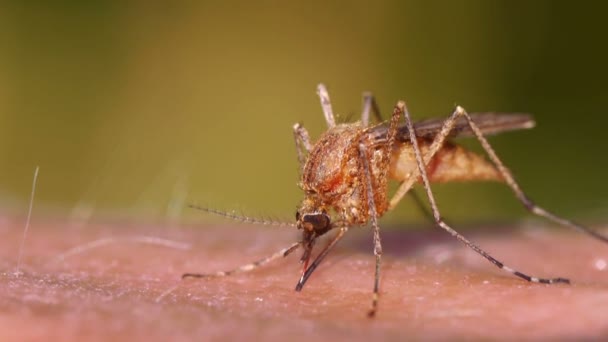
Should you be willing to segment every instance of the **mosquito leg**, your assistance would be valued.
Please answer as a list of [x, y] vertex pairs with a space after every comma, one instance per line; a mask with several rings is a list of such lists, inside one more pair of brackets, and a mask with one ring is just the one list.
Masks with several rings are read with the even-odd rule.
[[359, 149], [359, 156], [363, 166], [364, 181], [366, 186], [366, 190], [367, 204], [373, 230], [374, 254], [376, 259], [375, 268], [374, 285], [373, 289], [372, 306], [368, 314], [369, 317], [374, 317], [377, 311], [379, 292], [380, 271], [381, 263], [382, 247], [380, 233], [380, 229], [378, 223], [376, 205], [374, 199], [374, 193], [368, 157], [367, 150], [364, 144], [360, 144]]
[[341, 227], [336, 235], [323, 249], [312, 263], [306, 270], [301, 277], [296, 286], [295, 291], [301, 291], [304, 285], [308, 279], [321, 262], [329, 252], [337, 243], [344, 235], [348, 229], [348, 227]]
[[[402, 110], [399, 106], [395, 106], [392, 113], [387, 132], [387, 142], [384, 148], [382, 160], [378, 168], [380, 169], [379, 182], [386, 182], [389, 166], [390, 168], [391, 155], [393, 148], [395, 145], [398, 128], [400, 120], [402, 114]], [[364, 163], [368, 163], [369, 156], [367, 157], [367, 152], [361, 150], [366, 148], [362, 145], [359, 146], [360, 157]], [[370, 172], [369, 164], [366, 169], [362, 172]], [[370, 174], [370, 184], [371, 182], [371, 173]]]
[[310, 140], [308, 132], [300, 123], [296, 123], [293, 127], [293, 131], [296, 149], [298, 156], [298, 160], [300, 168], [300, 172], [301, 172], [306, 160], [305, 159], [305, 154], [310, 152], [312, 150], [312, 146]]
[[204, 274], [200, 273], [185, 273], [182, 275], [182, 279], [189, 278], [211, 278], [229, 276], [234, 274], [248, 272], [271, 262], [282, 257], [285, 257], [290, 254], [298, 248], [301, 244], [301, 242], [296, 242], [288, 247], [276, 252], [275, 253], [257, 261], [236, 268], [228, 271], [222, 271], [211, 273]]
[[430, 212], [426, 206], [425, 206], [422, 198], [414, 191], [408, 191], [407, 193], [412, 199], [423, 215], [426, 218], [434, 222], [434, 217], [431, 211]]
[[[500, 261], [496, 259], [460, 234], [448, 225], [442, 219], [432, 192], [420, 150], [418, 146], [414, 129], [410, 116], [404, 103], [400, 102], [403, 107], [404, 115], [409, 132], [420, 174], [422, 178], [424, 187], [432, 209], [433, 215], [437, 225], [449, 233], [470, 248], [488, 260], [499, 268], [516, 276], [531, 282], [550, 284], [555, 283], [569, 283], [569, 280], [564, 278], [540, 278], [527, 275], [509, 267]], [[457, 107], [456, 112], [460, 112], [461, 115], [466, 115], [464, 111], [461, 107]]]
[[330, 100], [328, 92], [324, 84], [319, 84], [317, 87], [317, 93], [320, 99], [321, 104], [322, 108], [328, 128], [332, 128], [336, 125]]
[[[435, 154], [442, 148], [453, 127], [458, 117], [463, 114], [457, 109], [445, 120], [440, 131], [436, 136], [424, 158], [424, 165], [427, 165]], [[418, 179], [418, 170], [416, 170], [410, 177], [409, 179], [403, 182], [390, 200], [388, 210], [393, 210], [407, 192], [408, 193]], [[404, 108], [405, 104], [403, 104]]]
[[[424, 205], [423, 201], [417, 193], [412, 190], [414, 183], [413, 181], [402, 182], [402, 183], [389, 202], [388, 211], [394, 209], [404, 196], [406, 194], [410, 195], [413, 200], [425, 218], [426, 218], [434, 222], [434, 217], [432, 213]], [[415, 180], [418, 176], [418, 172], [416, 172], [409, 178]], [[425, 161], [428, 165], [428, 161], [425, 157]]]
[[363, 106], [361, 120], [363, 127], [368, 127], [369, 124], [370, 112], [374, 114], [374, 116], [378, 122], [382, 122], [382, 117], [378, 106], [374, 96], [369, 92], [363, 92]]
[[510, 171], [506, 168], [493, 149], [477, 125], [473, 121], [467, 112], [459, 106], [459, 108], [467, 120], [469, 125], [477, 138], [507, 184], [514, 193], [516, 197], [524, 206], [527, 210], [534, 214], [545, 218], [561, 225], [569, 227], [582, 232], [602, 241], [608, 242], [608, 237], [600, 234], [586, 227], [563, 218], [556, 215], [535, 204], [523, 191], [515, 180]]
[[[378, 214], [374, 197], [375, 195], [374, 183], [372, 181], [372, 174], [369, 161], [370, 157], [366, 144], [362, 142], [358, 146], [361, 169], [365, 186], [367, 202], [368, 212], [373, 229], [374, 253], [376, 260], [372, 302], [372, 306], [368, 314], [369, 317], [374, 317], [377, 311], [379, 294], [380, 273], [381, 265], [382, 248], [380, 232], [380, 228], [378, 222]], [[396, 139], [399, 121], [403, 111], [402, 107], [396, 106], [393, 111], [387, 133], [387, 143], [383, 153], [383, 158], [379, 166], [380, 172], [377, 186], [384, 189], [387, 179], [387, 174], [390, 162], [390, 158]]]
[[389, 202], [388, 211], [393, 210], [406, 194], [410, 191], [418, 177], [417, 173], [414, 173], [405, 181], [400, 184], [396, 192], [394, 193]]

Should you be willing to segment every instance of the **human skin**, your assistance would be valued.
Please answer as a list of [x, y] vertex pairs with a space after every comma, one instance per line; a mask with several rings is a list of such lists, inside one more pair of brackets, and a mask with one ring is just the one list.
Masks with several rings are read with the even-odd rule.
[[[292, 340], [330, 339], [341, 340], [466, 339], [527, 340], [597, 338], [608, 336], [608, 246], [576, 232], [528, 224], [524, 227], [483, 227], [464, 231], [467, 236], [510, 266], [537, 276], [571, 278], [572, 285], [531, 284], [501, 271], [445, 233], [431, 227], [415, 231], [384, 228], [382, 235], [384, 246], [379, 311], [373, 320], [365, 316], [371, 304], [374, 262], [371, 230], [364, 228], [351, 230], [311, 277], [301, 293], [293, 291], [300, 272], [299, 251], [255, 271], [223, 278], [179, 280], [182, 272], [208, 272], [228, 269], [266, 256], [292, 243], [299, 236], [293, 229], [232, 224], [167, 227], [160, 225], [113, 222], [90, 224], [77, 228], [59, 220], [33, 220], [27, 237], [19, 274], [16, 269], [18, 250], [23, 231], [23, 220], [4, 216], [0, 222], [0, 246], [2, 272], [0, 276], [0, 340], [111, 340], [115, 341], [150, 340]], [[143, 236], [169, 239], [174, 242], [145, 240]], [[83, 248], [79, 253], [65, 254], [78, 245]], [[86, 245], [95, 241], [105, 241], [98, 245]]]

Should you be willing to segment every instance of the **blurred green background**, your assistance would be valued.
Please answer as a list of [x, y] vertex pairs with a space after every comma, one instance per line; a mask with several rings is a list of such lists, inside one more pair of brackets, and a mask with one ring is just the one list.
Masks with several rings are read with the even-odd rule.
[[[538, 128], [496, 136], [490, 140], [532, 198], [554, 211], [589, 222], [608, 216], [607, 164], [605, 160], [608, 88], [607, 6], [598, 2], [514, 1], [434, 1], [228, 2], [75, 1], [53, 2], [14, 2], [0, 4], [0, 205], [4, 212], [25, 213], [35, 165], [40, 166], [35, 212], [78, 220], [117, 218], [176, 222], [182, 220], [208, 221], [216, 219], [185, 207], [190, 201], [222, 209], [236, 209], [252, 215], [272, 215], [290, 220], [302, 195], [297, 185], [297, 164], [291, 129], [293, 123], [301, 121], [315, 138], [325, 127], [315, 90], [317, 83], [326, 82], [340, 120], [358, 118], [363, 90], [375, 93], [386, 118], [397, 99], [406, 99], [414, 118], [448, 115], [457, 103], [472, 111], [517, 111], [534, 113]], [[507, 188], [497, 184], [457, 184], [435, 186], [440, 207], [449, 220], [521, 220], [526, 214]], [[387, 220], [408, 223], [423, 219], [411, 200], [407, 199]]]

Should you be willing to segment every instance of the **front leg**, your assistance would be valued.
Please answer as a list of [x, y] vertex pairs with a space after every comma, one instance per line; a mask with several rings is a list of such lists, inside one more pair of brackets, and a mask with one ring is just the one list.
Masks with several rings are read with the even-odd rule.
[[[375, 196], [375, 191], [385, 191], [385, 186], [381, 185], [375, 189], [372, 179], [372, 172], [370, 164], [370, 155], [367, 147], [365, 143], [361, 142], [358, 147], [358, 156], [360, 160], [360, 168], [359, 173], [363, 182], [363, 188], [365, 188], [368, 211], [368, 215], [372, 224], [373, 232], [374, 254], [376, 259], [373, 291], [372, 306], [368, 314], [369, 317], [374, 317], [377, 311], [379, 295], [379, 288], [382, 248], [380, 232], [380, 228], [378, 222], [378, 213], [376, 205]], [[390, 155], [396, 140], [396, 136], [398, 128], [398, 124], [403, 113], [403, 108], [397, 105], [393, 110], [387, 134], [387, 143], [384, 147], [382, 163], [378, 166], [380, 170], [379, 181], [386, 185], [389, 165], [390, 167]]]
[[374, 253], [376, 261], [375, 266], [375, 271], [372, 302], [372, 306], [368, 314], [369, 317], [374, 317], [377, 311], [379, 294], [379, 286], [382, 248], [380, 232], [380, 228], [378, 222], [378, 216], [374, 199], [374, 192], [370, 167], [369, 162], [369, 157], [366, 146], [364, 144], [360, 144], [359, 149], [359, 157], [361, 161], [362, 169], [362, 176], [366, 192], [368, 211], [373, 230]]
[[301, 174], [303, 168], [306, 161], [305, 158], [308, 153], [312, 150], [312, 146], [310, 142], [310, 138], [307, 131], [300, 123], [296, 123], [293, 127], [293, 131], [296, 148], [297, 154], [298, 155], [299, 169]]

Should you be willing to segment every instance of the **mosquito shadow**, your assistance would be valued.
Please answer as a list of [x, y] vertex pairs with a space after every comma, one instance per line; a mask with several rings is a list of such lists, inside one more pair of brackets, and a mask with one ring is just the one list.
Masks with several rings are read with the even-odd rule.
[[[431, 225], [426, 225], [408, 226], [407, 230], [400, 226], [394, 225], [392, 226], [385, 226], [381, 233], [383, 251], [385, 255], [398, 256], [409, 256], [418, 254], [419, 252], [435, 245], [440, 245], [461, 246], [460, 242], [448, 233]], [[493, 224], [479, 224], [467, 226], [460, 229], [463, 234], [474, 241], [478, 236], [498, 235], [508, 234], [514, 230], [512, 226], [501, 224], [491, 223]], [[350, 236], [347, 246], [358, 251], [364, 252], [373, 251], [373, 235], [364, 228], [363, 229], [367, 231], [360, 231]]]

